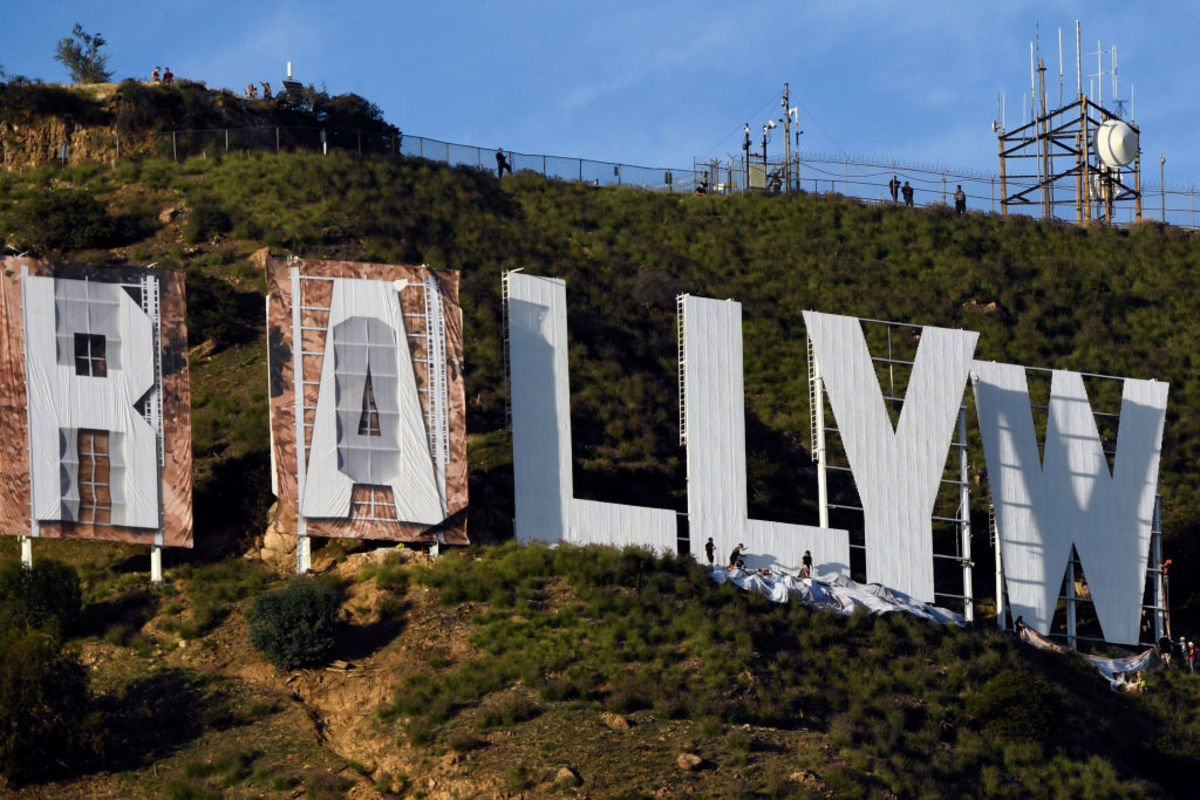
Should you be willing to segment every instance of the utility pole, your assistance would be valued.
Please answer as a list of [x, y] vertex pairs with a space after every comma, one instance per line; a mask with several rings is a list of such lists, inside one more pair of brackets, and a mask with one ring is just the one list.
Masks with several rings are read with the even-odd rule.
[[1164, 169], [1165, 165], [1165, 154], [1160, 154], [1159, 162], [1160, 166], [1160, 188], [1161, 210], [1161, 221], [1165, 223], [1165, 186], [1164, 177], [1165, 173]]
[[743, 187], [743, 191], [748, 191], [749, 187], [749, 152], [750, 146], [749, 127], [748, 123], [744, 123], [744, 141], [742, 146], [744, 151], [743, 168], [744, 178]]
[[790, 122], [791, 118], [789, 103], [789, 85], [785, 81], [783, 93], [782, 103], [785, 113], [783, 121], [785, 128], [784, 142], [785, 148], [785, 163], [784, 167], [785, 187], [785, 192], [790, 193], [792, 185], [791, 176]]

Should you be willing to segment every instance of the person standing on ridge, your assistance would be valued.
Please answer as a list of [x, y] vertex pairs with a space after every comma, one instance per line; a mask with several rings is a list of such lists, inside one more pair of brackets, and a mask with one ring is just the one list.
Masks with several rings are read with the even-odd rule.
[[704, 547], [708, 563], [710, 566], [714, 565], [715, 551], [715, 546], [712, 537], [709, 537]]
[[161, 79], [160, 76], [160, 67], [156, 65], [153, 70], [151, 80], [155, 83], [159, 83]]
[[960, 185], [957, 185], [956, 190], [953, 195], [955, 204], [955, 210], [958, 215], [964, 215], [966, 208], [966, 197], [965, 193]]
[[496, 155], [498, 178], [502, 178], [506, 170], [511, 176], [512, 170], [511, 166], [507, 160], [502, 148], [498, 148]]
[[911, 208], [914, 204], [913, 200], [914, 196], [914, 191], [907, 180], [905, 181], [901, 189], [905, 205]]
[[891, 179], [888, 184], [892, 203], [897, 205], [898, 201], [898, 194], [900, 187], [900, 182], [893, 171]]

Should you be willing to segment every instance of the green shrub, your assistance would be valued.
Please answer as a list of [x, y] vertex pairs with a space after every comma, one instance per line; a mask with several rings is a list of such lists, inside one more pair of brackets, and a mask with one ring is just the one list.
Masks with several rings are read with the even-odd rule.
[[213, 198], [203, 197], [193, 202], [183, 233], [185, 243], [194, 244], [207, 240], [218, 234], [228, 233], [234, 225], [230, 217]]
[[1046, 742], [1052, 731], [1060, 705], [1052, 687], [1041, 677], [1033, 673], [1007, 668], [988, 680], [967, 702], [967, 715], [988, 734], [1013, 739]]
[[89, 710], [86, 671], [73, 655], [63, 653], [52, 637], [38, 630], [13, 627], [0, 633], [0, 737], [0, 774], [17, 783], [55, 773], [64, 765], [74, 762], [86, 743], [85, 722]]
[[15, 627], [22, 630], [39, 629], [59, 640], [69, 630], [79, 615], [81, 604], [81, 593], [78, 575], [71, 566], [52, 560], [40, 560], [30, 569], [16, 561], [0, 565], [0, 627]]
[[337, 592], [309, 577], [298, 577], [289, 582], [285, 588], [268, 593], [257, 599], [249, 615], [251, 644], [280, 669], [292, 669], [320, 665], [327, 662], [334, 652], [339, 620], [338, 615], [340, 600]]
[[73, 189], [56, 189], [39, 193], [18, 205], [14, 212], [12, 238], [20, 247], [45, 248], [55, 250], [75, 249], [102, 246], [109, 243], [116, 230], [114, 220], [109, 216], [106, 206], [86, 191]]

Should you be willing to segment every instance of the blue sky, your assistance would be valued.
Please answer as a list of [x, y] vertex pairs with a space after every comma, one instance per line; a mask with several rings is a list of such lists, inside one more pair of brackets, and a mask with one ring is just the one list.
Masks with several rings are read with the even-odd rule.
[[[1075, 91], [1074, 22], [1081, 19], [1085, 54], [1117, 44], [1120, 97], [1128, 102], [1133, 86], [1136, 122], [1142, 126], [1146, 183], [1158, 185], [1158, 153], [1167, 155], [1167, 187], [1200, 183], [1200, 155], [1192, 145], [1200, 108], [1189, 57], [1200, 30], [1200, 4], [1169, 0], [1141, 6], [1103, 2], [949, 2], [822, 0], [811, 2], [563, 2], [355, 2], [220, 3], [185, 0], [106, 3], [46, 0], [7, 15], [0, 63], [8, 73], [66, 82], [66, 70], [53, 59], [57, 40], [69, 34], [75, 21], [105, 37], [115, 78], [148, 76], [154, 65], [169, 65], [177, 76], [241, 91], [249, 80], [279, 82], [290, 59], [298, 79], [334, 94], [356, 92], [379, 104], [388, 120], [410, 133], [465, 144], [654, 166], [689, 167], [693, 157], [725, 159], [740, 152], [742, 123], [749, 122], [757, 150], [764, 121], [782, 115], [778, 100], [785, 80], [801, 110], [802, 150], [941, 164], [995, 174], [997, 143], [991, 129], [998, 91], [1006, 91], [1008, 128], [1019, 126], [1029, 86], [1029, 44], [1038, 29], [1053, 103], [1058, 97], [1058, 27], [1062, 28], [1067, 97]], [[1084, 84], [1096, 69], [1095, 55], [1084, 55]], [[773, 154], [783, 146], [778, 132], [769, 146]]]

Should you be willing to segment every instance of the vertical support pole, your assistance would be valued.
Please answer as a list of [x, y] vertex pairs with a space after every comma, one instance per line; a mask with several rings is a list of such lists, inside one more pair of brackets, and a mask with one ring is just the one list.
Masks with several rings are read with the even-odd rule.
[[785, 186], [784, 192], [789, 194], [792, 190], [791, 175], [791, 149], [790, 128], [791, 116], [789, 106], [789, 85], [785, 81], [782, 102], [785, 114], [784, 119], [784, 139], [785, 153], [784, 164]]
[[306, 518], [303, 514], [304, 501], [306, 494], [306, 457], [305, 388], [303, 364], [303, 342], [301, 277], [299, 267], [289, 267], [291, 285], [293, 372], [296, 455], [297, 459], [297, 574], [306, 574], [311, 568], [311, 551]]
[[1004, 135], [1002, 131], [999, 141], [1000, 181], [1001, 205], [1000, 210], [1001, 216], [1007, 216], [1007, 199], [1005, 147]]
[[1075, 137], [1076, 153], [1076, 223], [1081, 224], [1084, 218], [1083, 213], [1083, 181], [1085, 180], [1086, 166], [1086, 162], [1083, 158], [1083, 150], [1081, 141], [1082, 135], [1082, 131], [1076, 131]]
[[547, 177], [547, 158], [544, 153], [542, 157], [543, 163], [543, 177]]
[[941, 175], [942, 197], [942, 203], [946, 205], [947, 199], [947, 191], [946, 172], [947, 171], [943, 170]]
[[964, 619], [969, 623], [974, 621], [973, 582], [971, 540], [969, 466], [967, 443], [967, 420], [965, 398], [959, 416], [960, 482], [960, 531], [963, 584]]
[[995, 211], [995, 204], [996, 200], [995, 189], [995, 179], [994, 177], [990, 179], [991, 195], [991, 212], [994, 213]]
[[1006, 614], [1004, 577], [1001, 540], [999, 532], [995, 526], [994, 507], [990, 509], [990, 532], [993, 537], [993, 543], [995, 566], [995, 587], [997, 628], [1005, 631], [1005, 618]]
[[1089, 139], [1087, 110], [1088, 102], [1086, 95], [1081, 94], [1080, 99], [1080, 148], [1082, 156], [1083, 204], [1083, 218], [1085, 222], [1091, 219], [1092, 203], [1091, 191], [1092, 189], [1090, 172]]
[[275, 126], [276, 151], [279, 152], [280, 148], [280, 135], [279, 126]]
[[227, 155], [229, 152], [229, 133], [228, 129], [224, 129], [225, 151]]
[[1076, 553], [1072, 545], [1066, 578], [1066, 622], [1068, 647], [1073, 650], [1077, 648], [1076, 633], [1076, 622], [1075, 567]]
[[827, 473], [827, 455], [824, 408], [823, 378], [820, 367], [820, 363], [814, 356], [813, 362], [814, 368], [814, 396], [812, 413], [815, 419], [816, 440], [813, 444], [816, 449], [818, 458], [818, 499], [819, 527], [826, 529], [830, 527], [829, 518]]
[[161, 586], [163, 582], [162, 553], [162, 547], [157, 545], [152, 547], [150, 555], [150, 570], [152, 583], [156, 586]]
[[848, 178], [848, 158], [844, 158], [844, 171], [845, 193], [847, 197], [850, 196], [850, 190]]
[[1165, 154], [1160, 154], [1159, 164], [1160, 166], [1160, 188], [1161, 210], [1160, 220], [1165, 224]]
[[176, 163], [178, 161], [177, 150], [177, 138], [176, 131], [172, 131], [172, 141], [173, 159]]
[[[22, 561], [27, 567], [32, 567], [32, 539], [40, 536], [40, 525], [34, 506], [35, 487], [34, 472], [34, 450], [30, 416], [27, 412], [26, 419], [27, 463], [29, 479], [29, 505], [30, 533], [28, 537], [22, 537]], [[30, 270], [26, 263], [21, 265], [21, 306], [23, 327], [28, 321], [25, 289]], [[24, 349], [25, 375], [32, 374], [28, 345]], [[33, 401], [29, 394], [28, 382], [26, 388], [26, 408], [30, 407]], [[24, 336], [29, 335], [25, 327], [22, 332]]]
[[1166, 596], [1165, 576], [1163, 570], [1161, 531], [1161, 496], [1156, 494], [1153, 516], [1152, 535], [1152, 562], [1151, 566], [1154, 571], [1154, 619], [1155, 643], [1166, 634], [1165, 620]]

